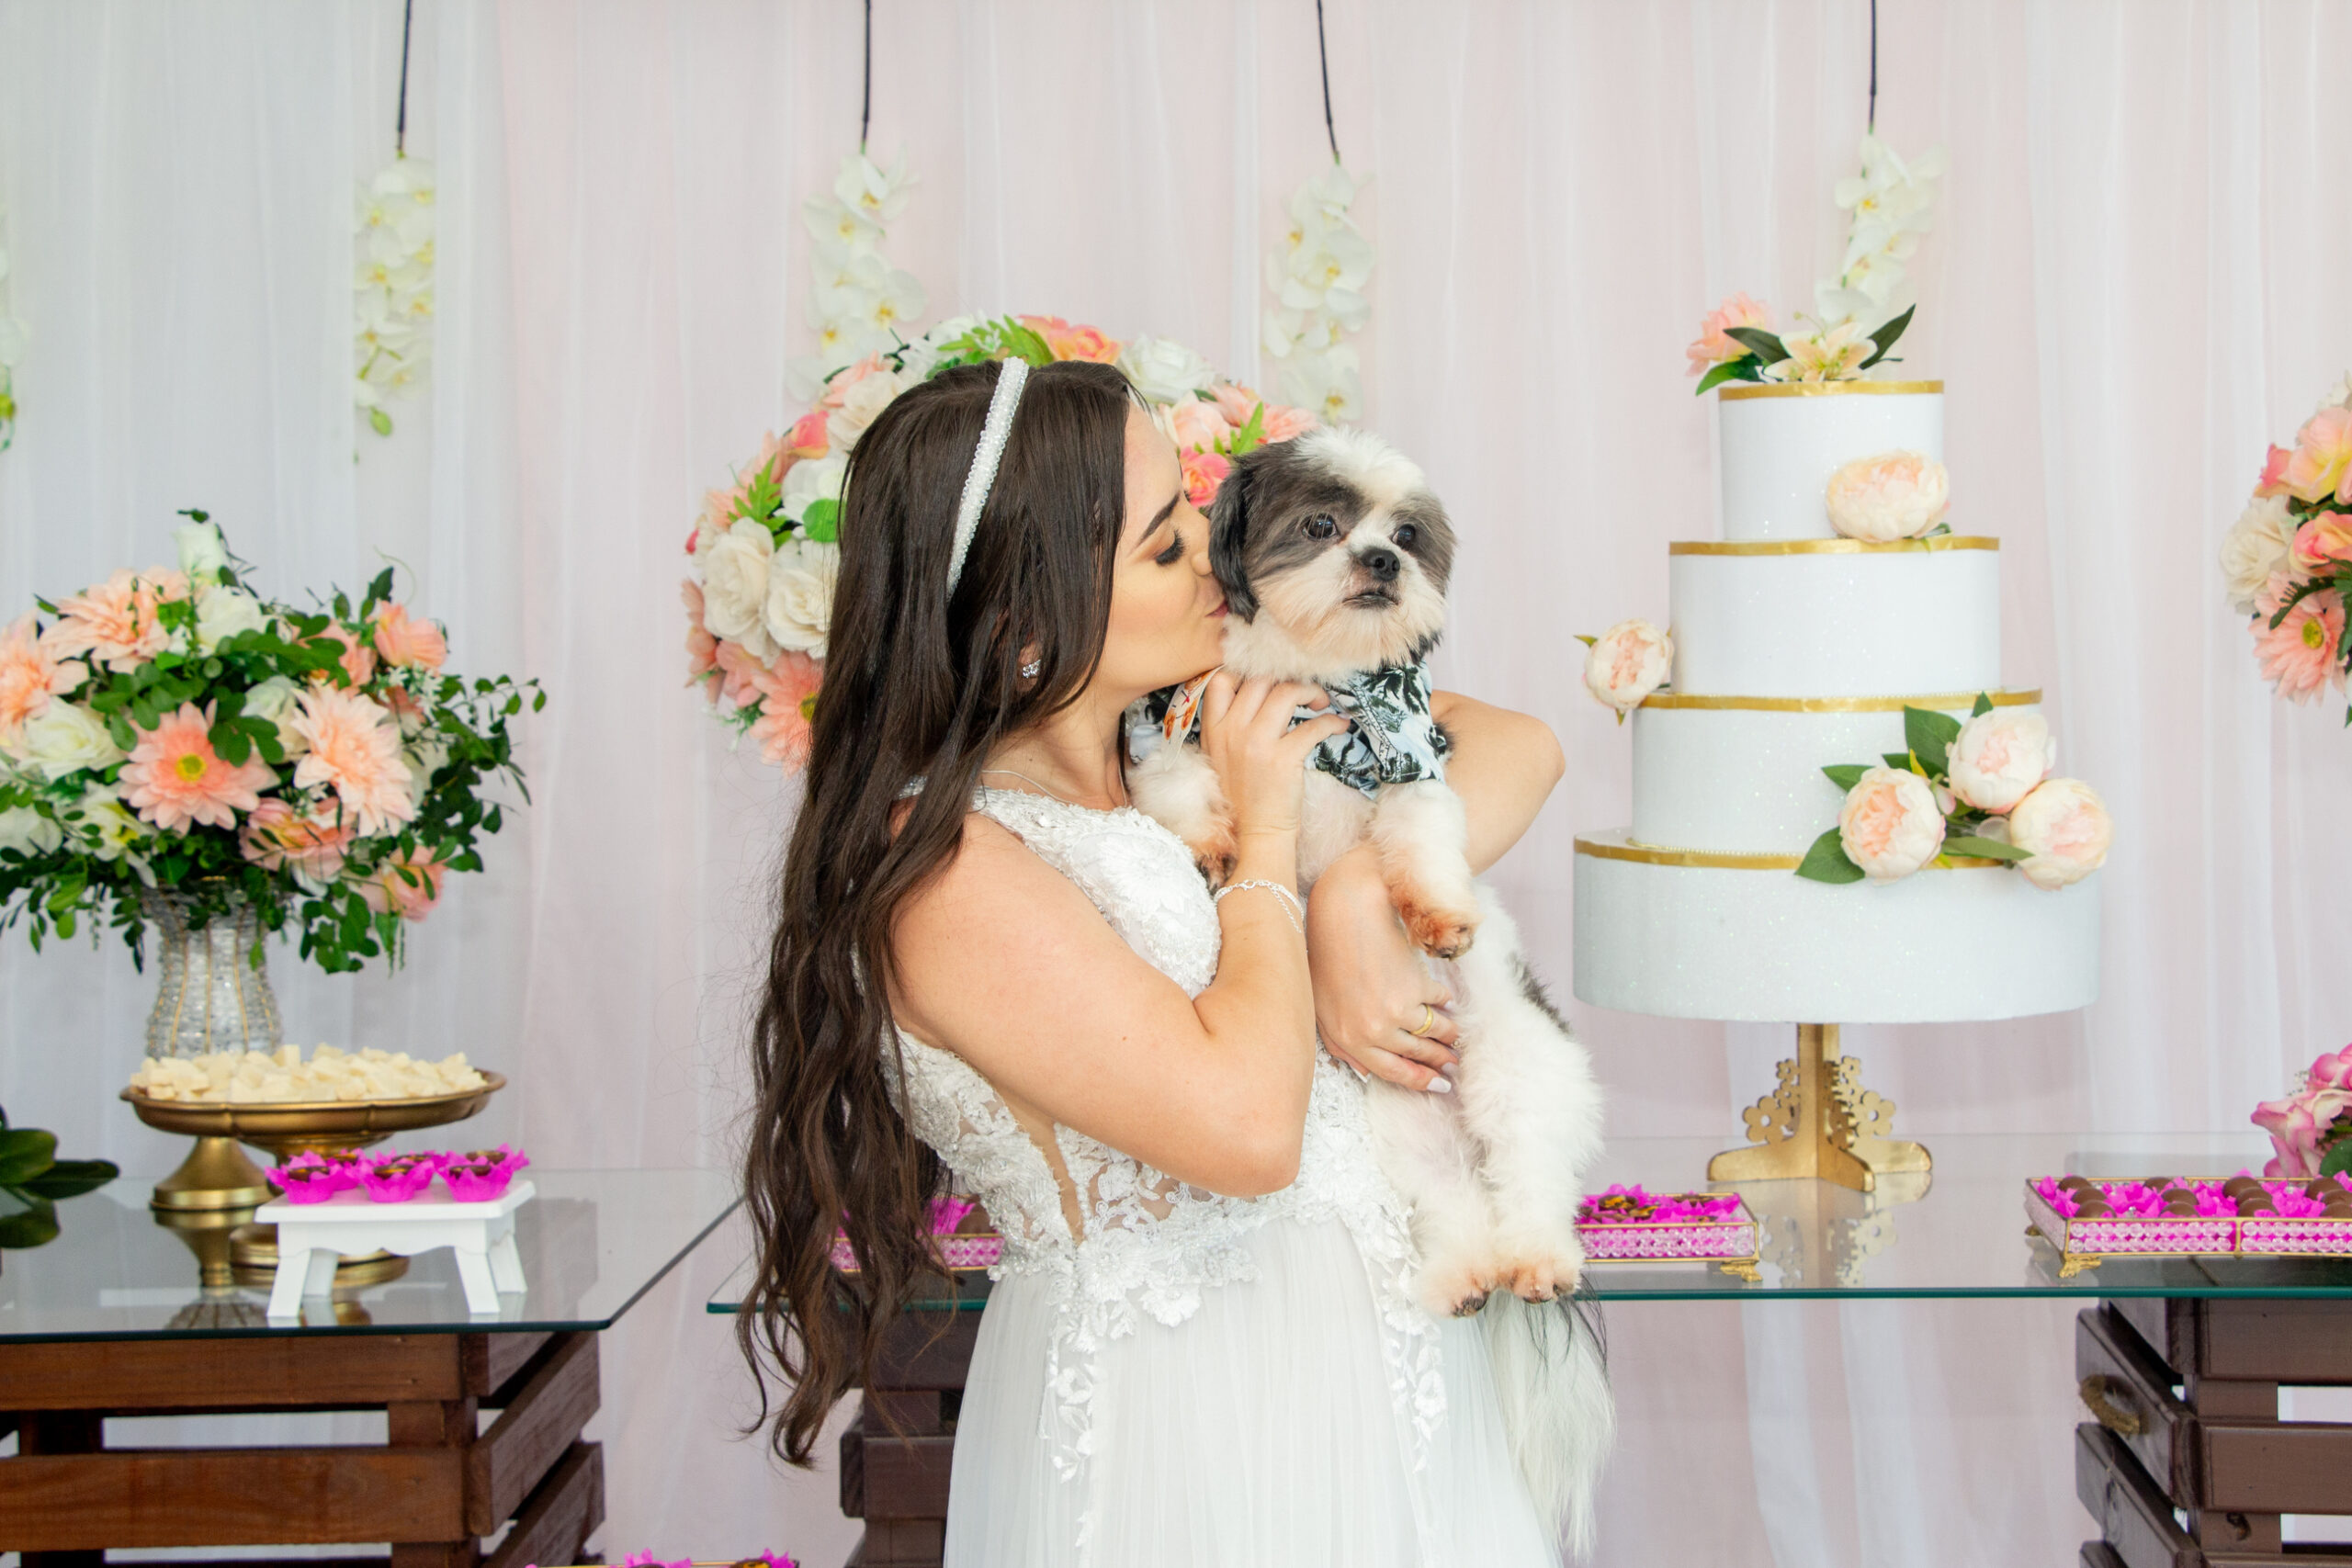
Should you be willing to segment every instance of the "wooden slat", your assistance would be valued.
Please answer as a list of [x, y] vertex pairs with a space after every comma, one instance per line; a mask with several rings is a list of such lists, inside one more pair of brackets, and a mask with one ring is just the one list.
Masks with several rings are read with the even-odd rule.
[[454, 1541], [431, 1543], [399, 1543], [392, 1545], [386, 1568], [479, 1568], [481, 1556], [479, 1540], [469, 1536]]
[[455, 1337], [446, 1335], [232, 1337], [0, 1345], [0, 1404], [10, 1410], [195, 1410], [380, 1404], [390, 1399], [449, 1399], [460, 1396]]
[[478, 1425], [476, 1402], [470, 1398], [448, 1401], [395, 1401], [386, 1404], [388, 1447], [466, 1448], [476, 1441]]
[[2190, 1506], [2245, 1513], [2352, 1514], [2352, 1426], [2325, 1423], [2201, 1421], [2201, 1486]]
[[577, 1563], [582, 1562], [586, 1540], [604, 1520], [603, 1467], [600, 1443], [573, 1443], [523, 1506], [514, 1528], [483, 1568], [517, 1568], [535, 1563]]
[[875, 1387], [887, 1391], [963, 1389], [977, 1340], [980, 1313], [928, 1313], [909, 1314], [890, 1328], [877, 1361]]
[[459, 1358], [465, 1391], [480, 1399], [486, 1399], [505, 1388], [510, 1380], [541, 1351], [552, 1336], [544, 1332], [511, 1332], [460, 1336]]
[[88, 1455], [28, 1456], [0, 1461], [0, 1541], [21, 1551], [109, 1548], [454, 1540], [465, 1535], [463, 1464], [458, 1450], [342, 1448], [118, 1450]]
[[2132, 1327], [2153, 1356], [2178, 1374], [2185, 1374], [2193, 1360], [2196, 1325], [2194, 1300], [2165, 1297], [2129, 1297], [2104, 1299], [2100, 1304]]
[[2102, 1536], [2128, 1568], [2203, 1568], [2202, 1555], [2174, 1518], [2170, 1505], [2121, 1443], [2095, 1422], [2076, 1427], [2075, 1481], [2078, 1498], [2100, 1525]]
[[[891, 1436], [862, 1414], [852, 1428], [859, 1434], [857, 1514], [870, 1521], [888, 1519], [945, 1519], [954, 1438], [944, 1435], [901, 1438]], [[844, 1513], [848, 1512], [849, 1464], [843, 1463]]]
[[853, 1568], [941, 1568], [944, 1555], [944, 1519], [879, 1520], [869, 1523], [849, 1562]]
[[2081, 1543], [2078, 1568], [2124, 1568], [2122, 1562], [2104, 1540], [2093, 1540]]
[[2337, 1302], [2316, 1299], [2220, 1299], [2194, 1303], [2199, 1322], [2195, 1365], [2173, 1364], [2182, 1373], [2207, 1378], [2252, 1380], [2300, 1384], [2352, 1383], [2352, 1312]]
[[2120, 1424], [2109, 1427], [2140, 1461], [2150, 1476], [2174, 1499], [2191, 1496], [2194, 1482], [2188, 1472], [2196, 1452], [2195, 1441], [2180, 1435], [2193, 1422], [2192, 1411], [2171, 1393], [2169, 1370], [2155, 1359], [2140, 1337], [2120, 1315], [2094, 1307], [2077, 1314], [2075, 1342], [2075, 1371], [2085, 1405], [2106, 1425], [2109, 1419], [2090, 1403], [2096, 1394]]
[[467, 1519], [473, 1533], [486, 1536], [503, 1525], [579, 1437], [583, 1427], [600, 1406], [598, 1345], [594, 1334], [580, 1332], [556, 1337], [529, 1372], [522, 1387], [492, 1426], [467, 1453]]

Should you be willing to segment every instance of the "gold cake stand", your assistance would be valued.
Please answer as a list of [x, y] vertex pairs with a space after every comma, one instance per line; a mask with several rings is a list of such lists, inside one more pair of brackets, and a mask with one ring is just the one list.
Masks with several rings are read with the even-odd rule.
[[1895, 1104], [1861, 1087], [1858, 1059], [1840, 1054], [1838, 1025], [1798, 1024], [1795, 1056], [1777, 1064], [1778, 1088], [1742, 1112], [1752, 1144], [1719, 1154], [1709, 1162], [1708, 1176], [1714, 1182], [1816, 1178], [1860, 1192], [1875, 1192], [1883, 1177], [1924, 1177], [1931, 1168], [1930, 1154], [1922, 1145], [1891, 1137]]
[[[142, 1122], [159, 1131], [193, 1136], [196, 1145], [175, 1171], [157, 1183], [150, 1203], [159, 1223], [175, 1231], [196, 1251], [207, 1284], [221, 1283], [220, 1232], [228, 1230], [227, 1263], [246, 1275], [274, 1269], [277, 1260], [276, 1226], [248, 1224], [250, 1211], [277, 1195], [239, 1145], [247, 1143], [269, 1152], [280, 1167], [299, 1154], [352, 1151], [372, 1145], [400, 1133], [460, 1122], [478, 1114], [507, 1080], [499, 1073], [484, 1070], [482, 1086], [447, 1095], [395, 1100], [225, 1104], [156, 1100], [128, 1087], [120, 1094]], [[383, 1252], [338, 1266], [337, 1285], [353, 1286], [395, 1277], [405, 1271], [407, 1259]]]

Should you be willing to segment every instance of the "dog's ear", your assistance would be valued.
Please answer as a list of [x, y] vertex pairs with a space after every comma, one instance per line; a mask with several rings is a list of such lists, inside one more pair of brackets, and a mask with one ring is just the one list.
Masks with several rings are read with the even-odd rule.
[[1246, 561], [1256, 467], [1245, 459], [1234, 465], [1218, 490], [1209, 510], [1209, 557], [1212, 570], [1223, 589], [1230, 613], [1245, 623], [1253, 620], [1258, 604], [1250, 583]]

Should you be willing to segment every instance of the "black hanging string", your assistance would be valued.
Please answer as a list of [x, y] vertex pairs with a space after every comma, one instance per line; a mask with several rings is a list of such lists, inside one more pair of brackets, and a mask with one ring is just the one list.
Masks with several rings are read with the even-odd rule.
[[1336, 140], [1336, 132], [1333, 119], [1325, 30], [1323, 0], [1316, 0], [1316, 16], [1317, 30], [1318, 62], [1320, 66], [1322, 92], [1329, 141], [1335, 164], [1341, 162]]
[[408, 87], [411, 38], [414, 0], [404, 0], [399, 98], [396, 120], [396, 157], [404, 158], [406, 104]]
[[1870, 49], [1868, 102], [1866, 119], [1866, 129], [1874, 134], [1878, 56], [1878, 0], [1870, 0]]
[[861, 155], [865, 150], [870, 121], [873, 48], [873, 0], [864, 0], [864, 45], [863, 86], [859, 146]]

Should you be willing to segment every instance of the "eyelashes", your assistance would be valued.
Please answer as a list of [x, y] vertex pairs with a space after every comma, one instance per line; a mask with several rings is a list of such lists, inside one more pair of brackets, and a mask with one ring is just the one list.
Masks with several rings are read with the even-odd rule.
[[1188, 547], [1181, 532], [1171, 532], [1171, 542], [1153, 558], [1155, 564], [1164, 567], [1175, 565], [1188, 554]]

